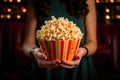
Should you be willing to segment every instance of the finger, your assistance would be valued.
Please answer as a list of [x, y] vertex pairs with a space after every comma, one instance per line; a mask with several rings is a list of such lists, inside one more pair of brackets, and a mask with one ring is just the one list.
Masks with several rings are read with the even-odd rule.
[[42, 59], [45, 60], [47, 59], [47, 57], [44, 53], [38, 52], [37, 51], [36, 55], [41, 61]]
[[65, 68], [70, 69], [75, 67], [77, 66], [70, 66], [62, 64], [60, 64], [60, 66]]
[[53, 64], [55, 65], [40, 65], [41, 68], [54, 68], [60, 66], [57, 64]]
[[50, 61], [40, 60], [39, 65], [40, 67], [49, 68], [53, 68], [59, 66], [58, 61], [54, 60], [56, 61]]
[[58, 67], [60, 65], [53, 65], [49, 66], [43, 65], [39, 67], [42, 68], [49, 68], [49, 69]]
[[42, 54], [43, 52], [42, 48], [41, 47], [39, 50]]
[[79, 60], [69, 61], [62, 60], [62, 62], [61, 63], [65, 65], [72, 66], [78, 66], [80, 62], [80, 58]]
[[59, 65], [65, 68], [69, 68], [67, 69], [72, 68], [73, 68], [78, 66], [80, 62], [80, 60], [68, 61], [64, 61], [64, 60], [60, 63], [63, 63]]
[[76, 56], [77, 57], [82, 57], [85, 53], [83, 49], [81, 48], [80, 47]]

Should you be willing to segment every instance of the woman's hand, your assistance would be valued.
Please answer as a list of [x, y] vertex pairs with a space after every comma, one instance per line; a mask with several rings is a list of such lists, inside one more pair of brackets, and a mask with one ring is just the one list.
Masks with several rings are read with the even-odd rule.
[[56, 60], [50, 61], [47, 60], [47, 56], [41, 51], [40, 50], [38, 51], [33, 53], [34, 56], [37, 62], [39, 67], [42, 68], [55, 68], [59, 66], [60, 61]]
[[79, 47], [78, 52], [74, 60], [72, 61], [68, 61], [62, 60], [60, 66], [64, 67], [65, 68], [70, 68], [68, 69], [76, 67], [80, 64], [82, 57], [86, 54], [86, 50], [84, 48], [80, 48]]

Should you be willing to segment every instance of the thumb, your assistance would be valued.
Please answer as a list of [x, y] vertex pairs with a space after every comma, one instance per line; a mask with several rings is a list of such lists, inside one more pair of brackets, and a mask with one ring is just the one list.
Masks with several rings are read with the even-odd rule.
[[44, 53], [38, 52], [36, 54], [37, 58], [39, 58], [41, 60], [46, 60], [47, 58], [47, 57]]
[[83, 56], [84, 52], [85, 51], [81, 48], [79, 48], [77, 53], [75, 57], [76, 57], [77, 60], [81, 58]]

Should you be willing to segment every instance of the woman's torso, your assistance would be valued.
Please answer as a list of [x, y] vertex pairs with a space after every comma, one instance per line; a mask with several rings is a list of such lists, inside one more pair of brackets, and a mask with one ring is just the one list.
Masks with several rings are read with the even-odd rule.
[[58, 0], [53, 0], [53, 1], [50, 7], [50, 13], [49, 17], [48, 17], [44, 20], [48, 20], [51, 19], [51, 16], [55, 16], [56, 18], [61, 17], [68, 18], [69, 20], [74, 22], [81, 30], [84, 35], [82, 39], [81, 45], [85, 44], [84, 43], [85, 33], [84, 18], [83, 17], [79, 18], [78, 19], [73, 16], [72, 16], [67, 13], [67, 9], [66, 5], [62, 3]]
[[[94, 68], [91, 57], [86, 57], [88, 58], [83, 58], [81, 61], [80, 65], [77, 67], [73, 69], [67, 69], [59, 67], [55, 69], [42, 69], [37, 66], [33, 65], [33, 70], [32, 72], [33, 76], [33, 80], [35, 80], [34, 78], [40, 77], [41, 80], [76, 80], [80, 79], [83, 80], [95, 80], [95, 75]], [[84, 20], [83, 16], [82, 18], [77, 19], [73, 16], [69, 15], [67, 12], [67, 6], [66, 8], [65, 4], [59, 2], [59, 0], [53, 0], [53, 1], [50, 7], [50, 13], [49, 17], [48, 17], [44, 20], [48, 20], [51, 19], [51, 16], [55, 16], [56, 18], [61, 17], [67, 18], [71, 21], [73, 21], [81, 30], [84, 35], [82, 39], [81, 46], [83, 46], [85, 41], [85, 29]], [[37, 65], [37, 62], [34, 63]], [[44, 79], [45, 78], [47, 79]]]

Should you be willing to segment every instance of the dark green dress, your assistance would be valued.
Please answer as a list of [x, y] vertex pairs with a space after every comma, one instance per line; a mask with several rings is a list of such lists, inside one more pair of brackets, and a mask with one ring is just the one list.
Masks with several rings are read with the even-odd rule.
[[[53, 69], [46, 69], [40, 68], [37, 66], [37, 62], [35, 61], [32, 68], [32, 75], [30, 77], [31, 80], [96, 80], [96, 76], [93, 62], [91, 57], [85, 57], [87, 58], [83, 58], [78, 67], [71, 69], [67, 69], [60, 67]], [[74, 17], [69, 15], [66, 11], [66, 6], [63, 4], [58, 1], [60, 0], [54, 0], [51, 5], [51, 10], [50, 15], [46, 20], [52, 19], [51, 18], [51, 16], [55, 16], [56, 18], [59, 17], [64, 17], [70, 19], [68, 20], [75, 22], [73, 23], [77, 23], [75, 24], [80, 27], [81, 30], [84, 34], [84, 38], [83, 36], [81, 46], [84, 45], [85, 37], [85, 31], [84, 22], [84, 18], [77, 19]]]

